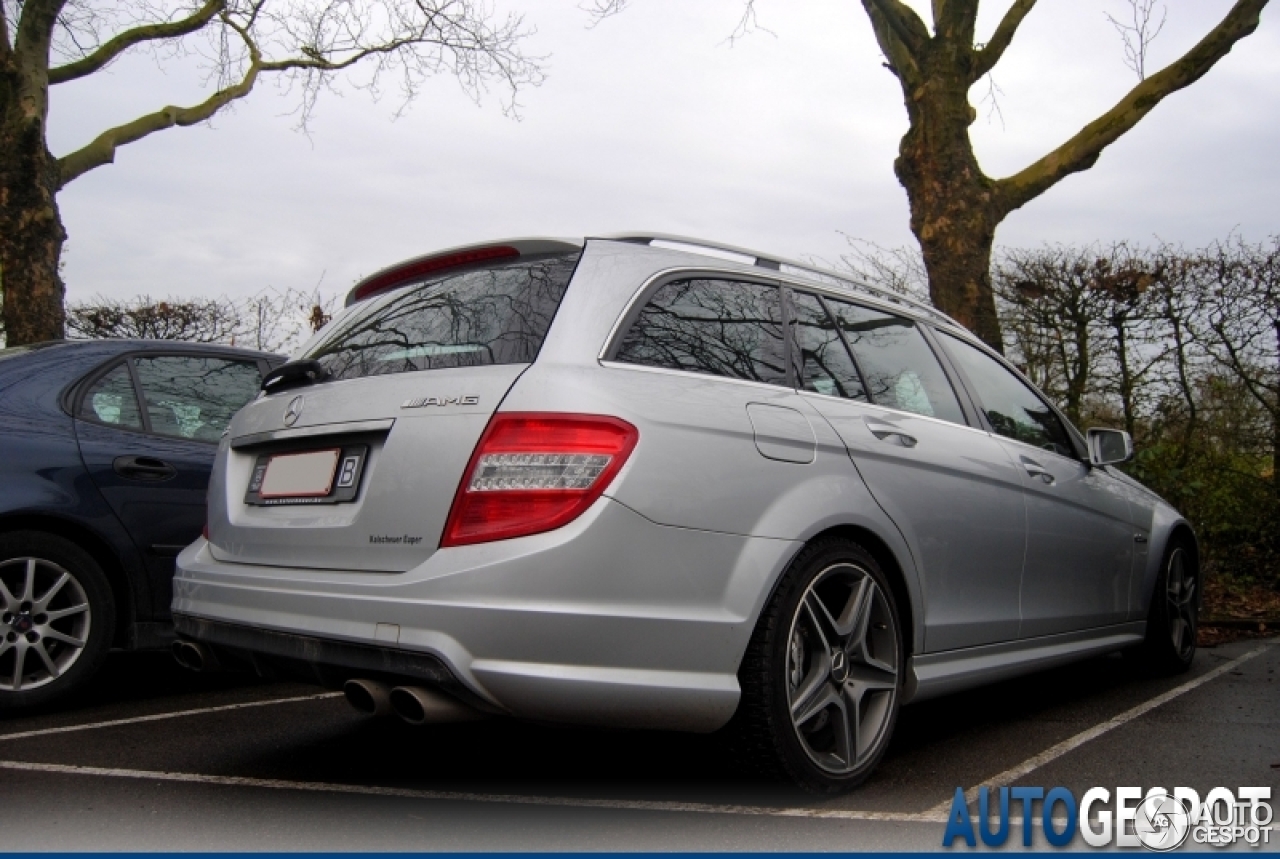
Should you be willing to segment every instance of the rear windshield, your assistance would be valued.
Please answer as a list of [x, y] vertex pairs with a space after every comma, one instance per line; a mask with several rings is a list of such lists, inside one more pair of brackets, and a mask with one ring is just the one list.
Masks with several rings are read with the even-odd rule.
[[338, 323], [334, 330], [299, 357], [318, 360], [334, 380], [435, 369], [532, 362], [537, 355], [581, 253], [576, 253], [521, 258], [517, 261], [444, 274], [369, 299]]

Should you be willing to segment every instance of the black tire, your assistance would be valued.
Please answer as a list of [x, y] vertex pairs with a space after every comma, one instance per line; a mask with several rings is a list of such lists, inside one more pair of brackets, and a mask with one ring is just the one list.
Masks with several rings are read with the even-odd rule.
[[115, 633], [116, 609], [110, 585], [99, 564], [91, 555], [67, 539], [43, 532], [20, 531], [0, 535], [0, 619], [0, 711], [13, 711], [45, 706], [75, 693], [96, 673], [106, 656]]
[[1201, 580], [1195, 552], [1187, 539], [1175, 537], [1170, 542], [1163, 556], [1149, 607], [1145, 640], [1137, 653], [1143, 667], [1155, 673], [1168, 675], [1186, 672], [1191, 666], [1195, 655]]
[[[840, 793], [856, 787], [876, 768], [888, 745], [896, 722], [905, 674], [905, 652], [900, 617], [889, 582], [872, 556], [854, 542], [840, 539], [821, 539], [804, 548], [792, 563], [758, 621], [738, 673], [743, 696], [730, 728], [737, 758], [748, 768], [787, 778], [808, 791], [824, 794]], [[828, 610], [825, 622], [814, 613], [830, 604], [841, 608], [838, 617]], [[840, 643], [825, 650], [822, 645], [834, 637]], [[836, 651], [845, 652], [842, 670]], [[841, 628], [853, 630], [843, 638]]]

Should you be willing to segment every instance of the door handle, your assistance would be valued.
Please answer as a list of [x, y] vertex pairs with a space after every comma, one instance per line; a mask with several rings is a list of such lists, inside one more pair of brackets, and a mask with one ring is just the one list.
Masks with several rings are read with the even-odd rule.
[[165, 481], [177, 475], [177, 468], [157, 458], [146, 456], [121, 456], [113, 459], [113, 470], [122, 477], [133, 480], [152, 481]]
[[1038, 478], [1047, 485], [1052, 485], [1055, 481], [1055, 476], [1038, 463], [1025, 457], [1021, 457], [1021, 461], [1027, 473], [1034, 478]]
[[878, 440], [908, 448], [916, 446], [917, 442], [916, 438], [898, 429], [891, 424], [866, 419], [866, 423], [869, 430]]

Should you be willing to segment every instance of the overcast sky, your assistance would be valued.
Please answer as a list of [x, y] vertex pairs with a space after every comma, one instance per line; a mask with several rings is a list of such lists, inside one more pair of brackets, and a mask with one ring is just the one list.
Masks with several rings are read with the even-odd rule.
[[[168, 130], [119, 150], [116, 162], [77, 179], [59, 197], [68, 233], [65, 276], [72, 301], [94, 295], [247, 295], [268, 286], [345, 291], [355, 279], [402, 258], [459, 243], [522, 235], [593, 235], [626, 230], [654, 230], [711, 238], [779, 254], [835, 259], [847, 248], [844, 233], [891, 246], [911, 244], [905, 197], [891, 170], [906, 118], [896, 81], [885, 68], [858, 0], [757, 0], [761, 31], [726, 45], [741, 14], [741, 0], [634, 0], [631, 9], [592, 28], [576, 0], [495, 0], [538, 28], [526, 51], [549, 56], [547, 82], [522, 94], [522, 121], [504, 118], [497, 94], [476, 106], [451, 79], [437, 79], [399, 120], [394, 97], [375, 104], [360, 91], [322, 100], [309, 137], [294, 131], [294, 100], [265, 85], [209, 126]], [[1196, 85], [1169, 98], [1085, 173], [1070, 178], [1006, 220], [996, 238], [1003, 245], [1126, 240], [1204, 243], [1235, 230], [1259, 240], [1280, 231], [1280, 11], [1269, 10], [1261, 26]], [[982, 114], [971, 130], [982, 166], [992, 176], [1005, 176], [1044, 154], [1120, 98], [1136, 81], [1104, 12], [1123, 13], [1123, 0], [1041, 0], [996, 71], [1001, 119], [983, 99], [988, 85], [975, 86], [971, 99]], [[199, 94], [193, 69], [140, 56], [125, 59], [99, 75], [54, 89], [50, 145], [59, 156], [106, 128], [167, 103], [193, 103]], [[1227, 0], [1168, 0], [1168, 24], [1152, 48], [1151, 65], [1159, 68], [1195, 43], [1231, 5]], [[989, 34], [1009, 0], [987, 0], [979, 37]]]

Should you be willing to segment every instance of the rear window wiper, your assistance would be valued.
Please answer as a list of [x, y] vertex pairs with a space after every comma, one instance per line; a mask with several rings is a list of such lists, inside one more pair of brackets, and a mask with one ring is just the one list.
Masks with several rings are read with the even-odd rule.
[[269, 394], [285, 390], [296, 386], [313, 384], [322, 381], [329, 376], [328, 371], [316, 360], [310, 359], [287, 362], [277, 367], [265, 376], [261, 384], [261, 390]]

